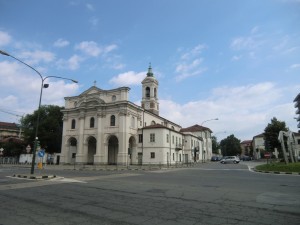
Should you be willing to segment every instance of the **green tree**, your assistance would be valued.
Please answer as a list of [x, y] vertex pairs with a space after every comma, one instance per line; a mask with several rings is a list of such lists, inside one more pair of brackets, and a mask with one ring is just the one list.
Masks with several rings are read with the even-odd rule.
[[278, 136], [280, 131], [288, 131], [288, 129], [285, 122], [277, 120], [276, 116], [271, 119], [271, 123], [268, 124], [264, 130], [265, 146], [267, 151], [274, 151], [274, 148], [278, 148], [277, 149], [282, 155], [282, 151], [280, 142], [278, 140]]
[[220, 147], [219, 142], [218, 144], [217, 137], [216, 136], [212, 136], [211, 140], [212, 138], [212, 151], [214, 154], [218, 154], [219, 153], [218, 150]]
[[222, 155], [226, 156], [231, 155], [236, 155], [240, 154], [242, 149], [241, 150], [240, 142], [242, 142], [238, 139], [232, 134], [233, 135], [231, 135], [224, 139], [220, 142], [221, 152], [222, 150]]
[[26, 147], [23, 142], [15, 142], [12, 140], [7, 141], [9, 142], [4, 142], [0, 143], [0, 148], [2, 148], [4, 149], [3, 156], [9, 157], [13, 157], [21, 155], [20, 154], [25, 152], [25, 149]]
[[[61, 111], [62, 107], [52, 105], [40, 106], [40, 118], [38, 132], [38, 139], [42, 148], [45, 148], [48, 153], [60, 152], [61, 148], [62, 134], [63, 119], [63, 115]], [[24, 138], [27, 143], [33, 145], [35, 137], [36, 124], [38, 115], [38, 109], [32, 114], [27, 114], [21, 121], [24, 132]]]

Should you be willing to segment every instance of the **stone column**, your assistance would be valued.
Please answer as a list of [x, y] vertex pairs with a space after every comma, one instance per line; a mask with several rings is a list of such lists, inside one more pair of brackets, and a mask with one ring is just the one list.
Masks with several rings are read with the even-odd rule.
[[105, 155], [104, 138], [104, 134], [103, 130], [105, 125], [105, 115], [102, 111], [98, 111], [97, 114], [97, 132], [96, 136], [97, 138], [97, 142], [96, 153], [94, 157], [94, 164], [107, 164], [107, 158], [105, 161]]
[[78, 117], [79, 123], [79, 136], [77, 146], [76, 163], [81, 164], [85, 163], [84, 162], [84, 132], [85, 120], [85, 116], [84, 112], [80, 112], [79, 119]]
[[128, 149], [129, 145], [127, 125], [130, 123], [127, 121], [129, 117], [127, 115], [127, 110], [125, 107], [123, 110], [122, 108], [119, 114], [119, 144], [118, 155], [118, 159], [117, 161], [119, 165], [127, 165], [128, 161]]

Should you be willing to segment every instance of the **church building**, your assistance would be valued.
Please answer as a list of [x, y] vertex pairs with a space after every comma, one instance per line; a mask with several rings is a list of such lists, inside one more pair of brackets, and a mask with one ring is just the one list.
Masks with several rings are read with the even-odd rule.
[[158, 91], [159, 83], [153, 73], [150, 65], [145, 78], [142, 82], [142, 94], [141, 107], [129, 101], [129, 87], [121, 87], [109, 90], [102, 90], [94, 85], [79, 95], [71, 97], [65, 97], [65, 108], [63, 111], [63, 126], [62, 149], [60, 159], [60, 163], [71, 164], [92, 164], [145, 165], [151, 164], [172, 165], [179, 163], [188, 163], [198, 161], [204, 161], [210, 158], [212, 154], [211, 129], [202, 126], [196, 125], [187, 128], [183, 128], [178, 124], [160, 116], [159, 111]]

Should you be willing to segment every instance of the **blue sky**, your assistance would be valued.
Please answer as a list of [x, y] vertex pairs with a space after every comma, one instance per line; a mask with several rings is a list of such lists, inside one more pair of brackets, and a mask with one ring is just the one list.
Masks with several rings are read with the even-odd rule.
[[[141, 81], [145, 77], [150, 61], [155, 75], [159, 82], [160, 115], [185, 127], [215, 118], [220, 119], [204, 122], [204, 126], [208, 127], [221, 139], [231, 134], [242, 140], [250, 139], [254, 136], [261, 133], [273, 117], [286, 122], [291, 131], [297, 131], [296, 115], [293, 100], [300, 91], [300, 0], [229, 0], [225, 1], [219, 0], [99, 0], [95, 1], [73, 0], [0, 0], [0, 48], [32, 66], [45, 76], [60, 76], [79, 80], [78, 84], [56, 79], [46, 79], [50, 86], [43, 91], [42, 104], [64, 105], [64, 97], [78, 95], [93, 85], [94, 80], [98, 87], [105, 90], [122, 86], [130, 86], [130, 101], [140, 105], [141, 97]], [[0, 55], [0, 121], [17, 122], [19, 118], [3, 111], [19, 115], [33, 112], [38, 106], [41, 79], [34, 71], [7, 56]]]

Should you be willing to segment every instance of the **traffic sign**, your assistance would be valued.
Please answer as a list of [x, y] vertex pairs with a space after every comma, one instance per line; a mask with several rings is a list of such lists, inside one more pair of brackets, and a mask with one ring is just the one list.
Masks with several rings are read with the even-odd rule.
[[265, 159], [266, 158], [270, 158], [271, 157], [271, 153], [267, 152], [265, 153], [264, 154]]
[[44, 158], [45, 153], [44, 149], [42, 149], [38, 152], [38, 156], [42, 158], [43, 156]]

